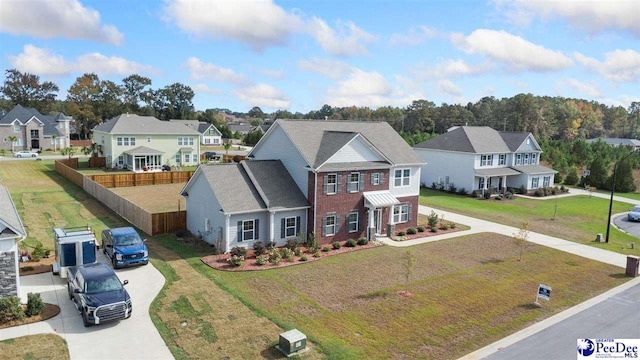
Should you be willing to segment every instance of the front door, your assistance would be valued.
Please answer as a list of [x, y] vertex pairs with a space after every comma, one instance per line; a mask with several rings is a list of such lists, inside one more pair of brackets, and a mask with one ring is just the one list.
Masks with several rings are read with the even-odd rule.
[[39, 149], [40, 147], [39, 139], [31, 139], [31, 149]]
[[501, 192], [503, 185], [503, 178], [501, 177], [500, 176], [498, 186], [498, 190], [500, 190]]
[[382, 223], [381, 219], [382, 211], [381, 209], [375, 209], [374, 211], [374, 215], [373, 215], [376, 234], [381, 234], [382, 232]]

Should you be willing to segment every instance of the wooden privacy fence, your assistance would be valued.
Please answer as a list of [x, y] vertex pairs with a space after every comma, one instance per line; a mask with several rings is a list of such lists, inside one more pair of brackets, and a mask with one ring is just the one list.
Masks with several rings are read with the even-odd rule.
[[100, 184], [108, 188], [119, 187], [127, 187], [177, 183], [186, 183], [194, 173], [194, 171], [169, 171], [167, 172], [155, 172], [135, 173], [88, 175], [87, 177]]
[[[130, 223], [151, 236], [159, 234], [172, 232], [178, 230], [186, 229], [186, 210], [161, 213], [151, 213], [140, 207], [132, 202], [109, 190], [108, 187], [91, 178], [103, 175], [84, 176], [61, 161], [55, 161], [55, 170], [60, 174], [74, 183], [109, 208], [125, 219]], [[170, 179], [184, 179], [185, 183], [194, 172], [188, 172], [189, 176], [169, 176]], [[143, 180], [136, 180], [133, 178], [138, 185], [142, 185]], [[135, 175], [152, 175], [161, 173], [149, 173], [147, 174], [132, 174]], [[111, 174], [105, 176], [129, 175], [131, 174]]]

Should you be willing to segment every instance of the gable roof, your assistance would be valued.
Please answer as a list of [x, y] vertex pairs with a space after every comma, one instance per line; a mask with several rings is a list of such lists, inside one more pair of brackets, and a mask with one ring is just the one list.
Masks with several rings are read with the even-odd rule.
[[198, 120], [189, 120], [175, 119], [171, 119], [168, 121], [179, 123], [190, 127], [193, 129], [197, 130], [199, 133], [204, 134], [209, 128], [213, 127], [219, 133], [220, 133], [218, 129], [212, 124], [207, 122], [203, 122]]
[[122, 114], [93, 128], [93, 131], [98, 131], [113, 134], [138, 134], [142, 135], [149, 134], [191, 135], [199, 135], [198, 130], [177, 122], [165, 121], [160, 120], [152, 116], [141, 116], [133, 114]]
[[309, 204], [287, 171], [279, 160], [251, 160], [238, 163], [207, 165], [200, 165], [196, 172], [186, 185], [181, 192], [183, 196], [188, 193], [192, 183], [198, 176], [204, 176], [221, 206], [224, 213], [238, 213], [265, 210], [272, 210], [307, 207]]
[[394, 165], [407, 165], [424, 163], [413, 150], [387, 122], [342, 121], [314, 120], [288, 120], [278, 119], [269, 129], [267, 133], [256, 146], [252, 152], [264, 141], [268, 141], [269, 134], [277, 128], [281, 128], [300, 152], [307, 164], [315, 169], [342, 147], [359, 134], [365, 138], [374, 148]]
[[506, 153], [516, 151], [531, 134], [528, 132], [500, 132], [486, 126], [460, 126], [438, 136], [415, 145], [416, 148], [463, 152], [479, 154], [488, 153]]
[[44, 115], [33, 108], [26, 108], [20, 105], [16, 105], [13, 109], [0, 118], [0, 124], [4, 124], [7, 125], [13, 123], [16, 119], [23, 125], [34, 118], [43, 124], [43, 135], [47, 136], [56, 135], [62, 135], [56, 127], [57, 123], [63, 121], [70, 121], [73, 119], [61, 113], [53, 115]]
[[249, 132], [251, 131], [253, 127], [249, 124], [228, 124], [228, 129], [232, 132]]
[[4, 186], [0, 185], [0, 238], [25, 238], [27, 234], [10, 195], [8, 189]]

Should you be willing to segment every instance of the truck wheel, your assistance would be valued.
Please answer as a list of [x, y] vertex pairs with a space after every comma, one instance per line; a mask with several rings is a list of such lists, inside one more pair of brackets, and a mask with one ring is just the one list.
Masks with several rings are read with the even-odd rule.
[[84, 310], [82, 311], [82, 315], [83, 323], [84, 327], [89, 327], [93, 325], [93, 324], [90, 323], [87, 318], [86, 311]]

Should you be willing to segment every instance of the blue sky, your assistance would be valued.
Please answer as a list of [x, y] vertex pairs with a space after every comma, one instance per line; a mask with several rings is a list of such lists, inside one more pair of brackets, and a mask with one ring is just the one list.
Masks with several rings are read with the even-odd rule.
[[0, 5], [0, 43], [2, 68], [38, 74], [42, 80], [53, 81], [61, 88], [59, 98], [66, 99], [66, 89], [83, 73], [94, 72], [102, 79], [117, 82], [134, 73], [151, 78], [155, 89], [177, 82], [191, 86], [195, 92], [195, 109], [223, 108], [244, 112], [258, 105], [266, 112], [284, 109], [306, 113], [328, 104], [332, 106], [407, 106], [419, 98], [447, 104], [475, 102], [485, 96], [510, 97], [519, 93], [587, 99], [627, 108], [632, 101], [640, 101], [640, 1], [580, 1], [500, 0], [485, 2], [474, 1], [380, 0], [314, 0], [310, 1], [180, 0], [1, 0]]

